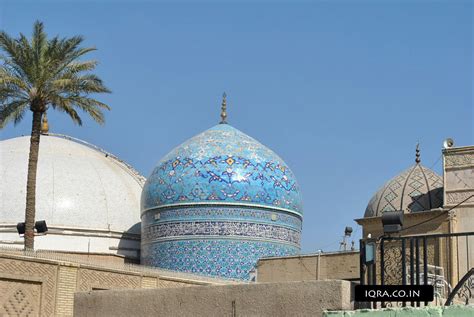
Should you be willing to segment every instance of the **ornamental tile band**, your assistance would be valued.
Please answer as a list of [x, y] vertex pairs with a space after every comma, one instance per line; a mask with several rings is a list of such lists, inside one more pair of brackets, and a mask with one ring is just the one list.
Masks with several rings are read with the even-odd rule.
[[273, 225], [241, 222], [229, 222], [210, 221], [206, 222], [185, 222], [158, 224], [144, 228], [142, 238], [146, 244], [149, 241], [155, 241], [161, 238], [183, 237], [202, 236], [222, 236], [249, 237], [278, 240], [295, 244], [297, 247], [300, 243], [301, 235], [299, 231]]
[[[300, 218], [292, 214], [287, 214], [282, 212], [245, 207], [233, 207], [211, 206], [192, 206], [183, 208], [184, 207], [160, 210], [148, 210], [145, 215], [147, 223], [151, 223], [158, 222], [162, 223], [168, 221], [174, 222], [179, 220], [184, 221], [220, 220], [231, 220], [248, 221], [278, 225], [283, 226], [287, 226], [296, 230], [301, 230], [302, 222]], [[156, 214], [160, 214], [157, 220]]]

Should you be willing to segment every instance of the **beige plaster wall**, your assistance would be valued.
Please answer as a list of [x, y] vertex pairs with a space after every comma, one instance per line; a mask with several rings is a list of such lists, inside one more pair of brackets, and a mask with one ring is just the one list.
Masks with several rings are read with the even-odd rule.
[[[470, 196], [474, 195], [474, 146], [467, 147], [462, 147], [447, 149], [443, 150], [444, 187], [444, 203], [445, 207], [453, 206], [462, 201]], [[466, 201], [463, 205], [465, 207], [469, 206], [474, 208], [474, 196]]]
[[259, 259], [257, 266], [257, 282], [278, 282], [297, 281], [333, 279], [348, 280], [359, 280], [359, 251], [348, 251], [346, 252], [339, 252], [323, 253], [319, 256], [316, 254], [276, 258]]
[[[474, 195], [474, 146], [460, 147], [443, 150], [444, 172], [444, 186], [445, 208], [452, 208], [461, 203], [463, 203], [452, 210], [452, 223], [451, 232], [474, 232], [474, 197], [468, 198]], [[459, 255], [458, 268], [460, 277], [474, 265], [474, 236], [460, 238], [457, 241], [457, 248]]]
[[322, 316], [324, 310], [346, 310], [351, 309], [351, 287], [350, 282], [333, 280], [331, 281], [317, 281], [278, 283], [264, 283], [218, 286], [210, 286], [145, 290], [129, 290], [121, 291], [117, 290], [96, 292], [76, 293], [75, 297], [74, 316], [80, 317], [107, 316], [264, 316], [276, 317], [281, 316]]

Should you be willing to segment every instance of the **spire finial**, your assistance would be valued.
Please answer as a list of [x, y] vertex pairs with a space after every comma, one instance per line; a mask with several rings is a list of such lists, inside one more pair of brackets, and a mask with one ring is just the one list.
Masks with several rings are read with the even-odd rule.
[[46, 111], [45, 113], [44, 111], [42, 120], [41, 133], [43, 134], [47, 134], [49, 131], [49, 126]]
[[227, 120], [227, 114], [226, 109], [227, 111], [226, 96], [227, 96], [225, 92], [224, 91], [221, 107], [221, 119], [220, 124], [225, 124], [227, 123], [226, 118]]
[[419, 143], [418, 141], [416, 148], [416, 157], [415, 161], [417, 164], [421, 162], [420, 155]]

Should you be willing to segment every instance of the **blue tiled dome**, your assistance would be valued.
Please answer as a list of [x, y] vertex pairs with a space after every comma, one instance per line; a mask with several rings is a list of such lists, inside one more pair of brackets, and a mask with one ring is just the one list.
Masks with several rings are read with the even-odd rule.
[[187, 141], [172, 151], [162, 159], [147, 180], [142, 193], [142, 219], [141, 260], [143, 264], [174, 270], [229, 278], [248, 279], [258, 260], [263, 257], [293, 255], [299, 253], [302, 222], [302, 204], [299, 189], [293, 174], [280, 157], [254, 139], [227, 124], [219, 124]]
[[190, 203], [194, 204], [199, 203], [253, 204], [281, 208], [302, 214], [302, 204], [299, 189], [294, 175], [282, 159], [272, 151], [254, 139], [233, 127], [227, 124], [219, 124], [190, 139], [173, 150], [160, 161], [147, 181], [142, 196], [143, 211], [161, 206]]

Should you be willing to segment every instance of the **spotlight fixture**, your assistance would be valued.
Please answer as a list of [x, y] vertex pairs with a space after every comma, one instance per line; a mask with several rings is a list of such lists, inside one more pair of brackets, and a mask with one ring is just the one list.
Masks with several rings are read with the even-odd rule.
[[35, 228], [38, 234], [39, 233], [46, 233], [48, 230], [45, 220], [40, 220], [35, 222]]
[[17, 230], [19, 235], [21, 235], [25, 234], [25, 223], [23, 222], [21, 222], [17, 224]]
[[402, 229], [403, 225], [403, 218], [404, 212], [402, 211], [391, 211], [389, 212], [384, 212], [382, 215], [382, 220], [383, 230], [385, 234], [397, 233], [398, 232]]
[[[45, 220], [38, 220], [40, 221], [36, 221], [35, 224], [34, 228], [36, 231], [36, 233], [46, 233], [48, 230], [48, 228]], [[26, 230], [26, 227], [25, 222], [21, 222], [17, 224], [17, 231], [19, 235], [24, 235]]]

